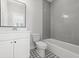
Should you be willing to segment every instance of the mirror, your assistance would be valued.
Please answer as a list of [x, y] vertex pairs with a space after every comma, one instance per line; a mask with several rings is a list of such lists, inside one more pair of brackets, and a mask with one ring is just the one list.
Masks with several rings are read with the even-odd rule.
[[[7, 19], [1, 19], [1, 27], [26, 27], [26, 5], [23, 3], [16, 0], [7, 0], [7, 2], [5, 6], [7, 6], [6, 11], [8, 12], [4, 13], [7, 14], [6, 17], [4, 15], [2, 16], [6, 18]], [[4, 10], [4, 12], [5, 12], [5, 11]]]

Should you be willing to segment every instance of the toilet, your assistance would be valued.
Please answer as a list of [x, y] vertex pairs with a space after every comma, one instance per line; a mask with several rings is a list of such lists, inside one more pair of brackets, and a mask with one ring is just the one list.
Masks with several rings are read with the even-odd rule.
[[47, 48], [47, 44], [41, 41], [37, 42], [36, 43], [38, 51], [38, 53], [43, 59], [45, 56], [45, 49]]
[[42, 58], [45, 57], [45, 49], [47, 48], [47, 44], [45, 42], [41, 41], [41, 36], [38, 34], [34, 34], [32, 35], [33, 39], [33, 40], [35, 44], [36, 49], [37, 47], [38, 53]]

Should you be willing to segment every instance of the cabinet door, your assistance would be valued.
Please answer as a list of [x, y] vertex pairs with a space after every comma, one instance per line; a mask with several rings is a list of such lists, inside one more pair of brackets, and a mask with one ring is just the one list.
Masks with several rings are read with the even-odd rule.
[[13, 51], [12, 53], [13, 49], [12, 46], [11, 41], [7, 41], [3, 42], [0, 42], [0, 58], [12, 58], [13, 56]]
[[17, 58], [28, 58], [29, 56], [29, 49], [30, 51], [29, 46], [29, 41], [28, 43], [29, 39], [25, 40], [27, 39], [19, 39], [21, 40], [16, 40], [15, 44], [14, 45], [14, 57]]

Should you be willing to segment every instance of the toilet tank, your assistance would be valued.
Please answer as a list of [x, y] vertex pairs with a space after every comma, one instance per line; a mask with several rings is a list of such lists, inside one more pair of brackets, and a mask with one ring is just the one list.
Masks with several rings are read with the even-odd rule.
[[32, 34], [32, 38], [34, 42], [36, 42], [41, 40], [41, 35], [39, 34]]

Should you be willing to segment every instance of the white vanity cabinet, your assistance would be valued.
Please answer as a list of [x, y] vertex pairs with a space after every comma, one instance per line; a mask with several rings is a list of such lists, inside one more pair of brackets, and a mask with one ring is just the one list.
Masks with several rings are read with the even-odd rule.
[[[28, 51], [31, 50], [27, 48], [29, 48], [29, 44], [28, 46], [29, 42], [28, 41], [24, 39], [20, 39], [20, 40], [13, 41], [15, 42], [14, 47], [14, 57], [16, 58], [20, 57], [18, 58], [24, 58], [28, 57], [30, 52]], [[28, 40], [29, 40], [29, 39], [28, 38]]]
[[0, 42], [0, 58], [9, 58], [13, 57], [13, 44], [12, 46], [11, 41], [3, 41], [5, 42]]
[[[0, 26], [3, 26], [1, 27], [0, 28], [0, 58], [29, 58], [30, 52], [29, 53], [30, 49], [30, 33], [31, 32], [27, 31], [26, 32], [26, 28], [24, 28], [25, 26], [26, 25], [25, 22], [26, 18], [25, 20], [26, 16], [25, 18], [25, 9], [26, 11], [25, 7], [26, 7], [24, 3], [20, 3], [19, 1], [13, 0], [0, 0], [0, 16], [1, 14], [0, 19], [1, 19], [0, 22], [1, 20]], [[8, 30], [8, 27], [6, 31], [6, 28], [3, 28], [6, 26], [11, 26], [9, 28], [12, 30]], [[18, 29], [15, 28], [20, 26], [20, 30], [18, 27]], [[15, 27], [13, 31], [12, 26]], [[18, 21], [19, 19], [19, 23]], [[24, 29], [25, 29], [24, 31], [23, 29]], [[23, 10], [20, 10], [21, 9]], [[18, 30], [19, 29], [19, 32]]]
[[7, 34], [4, 33], [0, 34], [0, 58], [29, 58], [30, 54], [30, 32], [10, 32]]

